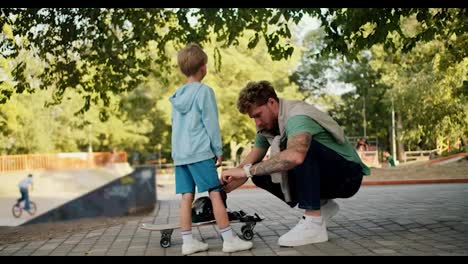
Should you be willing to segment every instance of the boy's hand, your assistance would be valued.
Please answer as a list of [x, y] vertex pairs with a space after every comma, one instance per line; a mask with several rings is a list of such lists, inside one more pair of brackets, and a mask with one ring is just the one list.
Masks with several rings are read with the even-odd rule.
[[220, 167], [222, 164], [222, 156], [217, 156], [216, 159], [216, 164], [215, 165], [216, 167]]

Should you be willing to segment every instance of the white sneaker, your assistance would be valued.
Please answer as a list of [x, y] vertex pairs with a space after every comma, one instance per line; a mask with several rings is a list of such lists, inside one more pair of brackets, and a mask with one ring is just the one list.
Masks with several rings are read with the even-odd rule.
[[299, 223], [288, 232], [280, 237], [278, 240], [278, 244], [281, 246], [289, 246], [287, 247], [300, 246], [315, 243], [319, 243], [328, 241], [328, 236], [326, 228], [326, 224], [324, 220], [320, 223], [316, 223], [309, 220], [306, 220], [304, 216], [300, 219]]
[[233, 239], [229, 241], [224, 241], [223, 243], [223, 247], [222, 251], [226, 253], [236, 252], [239, 251], [248, 250], [252, 248], [253, 247], [253, 243], [249, 241], [245, 241], [241, 239], [236, 235], [235, 235], [234, 239]]
[[321, 206], [320, 211], [321, 209], [321, 214], [324, 220], [327, 222], [334, 216], [338, 213], [339, 209], [339, 205], [332, 199], [328, 199], [325, 204]]
[[209, 245], [205, 243], [201, 242], [194, 238], [193, 238], [191, 243], [183, 243], [182, 248], [182, 254], [185, 255], [189, 255], [197, 252], [204, 251], [208, 250]]

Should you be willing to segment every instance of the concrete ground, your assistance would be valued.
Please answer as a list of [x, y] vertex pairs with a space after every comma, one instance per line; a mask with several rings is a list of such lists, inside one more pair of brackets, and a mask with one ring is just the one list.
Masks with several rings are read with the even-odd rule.
[[[302, 214], [301, 210], [291, 208], [270, 194], [258, 188], [236, 190], [229, 195], [228, 206], [231, 210], [243, 210], [249, 213], [257, 213], [266, 219], [262, 222], [258, 223], [254, 230], [255, 235], [253, 239], [254, 246], [252, 250], [228, 254], [221, 252], [222, 241], [214, 225], [201, 227], [193, 229], [194, 236], [210, 244], [209, 250], [195, 255], [245, 255], [249, 256], [264, 255], [268, 256], [323, 255], [329, 256], [342, 255], [468, 255], [468, 183], [453, 183], [452, 184], [396, 185], [363, 186], [355, 196], [349, 199], [336, 199], [341, 209], [328, 225], [329, 242], [291, 248], [279, 247], [277, 243], [278, 238], [296, 224]], [[159, 191], [158, 209], [150, 214], [141, 216], [121, 224], [53, 237], [43, 240], [29, 240], [18, 243], [0, 244], [0, 255], [134, 255], [165, 256], [181, 254], [181, 242], [180, 231], [176, 230], [172, 236], [172, 246], [166, 249], [160, 247], [160, 233], [143, 230], [138, 227], [142, 223], [163, 223], [176, 222], [178, 218], [179, 197], [174, 195], [172, 189], [168, 187]], [[241, 224], [233, 224], [233, 230], [240, 235]]]

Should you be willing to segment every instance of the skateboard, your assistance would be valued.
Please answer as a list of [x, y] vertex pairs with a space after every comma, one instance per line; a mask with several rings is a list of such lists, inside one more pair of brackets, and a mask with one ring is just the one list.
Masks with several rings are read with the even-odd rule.
[[[245, 240], [252, 240], [254, 235], [253, 230], [257, 222], [264, 220], [255, 213], [254, 217], [253, 215], [248, 215], [242, 211], [237, 212], [229, 212], [230, 223], [245, 223], [241, 228], [242, 235]], [[174, 230], [180, 228], [180, 223], [158, 224], [154, 224], [144, 223], [139, 227], [145, 230], [154, 231], [160, 231], [161, 235], [160, 245], [164, 248], [167, 248], [171, 246], [171, 237]], [[197, 227], [209, 225], [216, 224], [215, 220], [204, 222], [192, 223], [192, 227]]]

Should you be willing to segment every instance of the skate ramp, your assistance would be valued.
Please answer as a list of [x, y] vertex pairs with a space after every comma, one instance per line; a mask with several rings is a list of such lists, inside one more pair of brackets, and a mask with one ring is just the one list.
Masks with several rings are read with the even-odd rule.
[[[115, 180], [132, 172], [133, 168], [127, 163], [117, 163], [110, 166], [94, 168], [84, 169], [54, 170], [37, 170], [10, 172], [0, 173], [0, 177], [2, 181], [0, 185], [0, 226], [18, 226], [28, 221], [37, 216], [47, 212], [83, 195], [99, 188]], [[30, 199], [36, 202], [38, 210], [35, 216], [31, 216], [25, 212], [20, 218], [14, 218], [11, 212], [12, 206], [20, 195], [17, 184], [30, 173], [33, 174], [33, 179], [34, 185], [33, 190], [30, 194]]]
[[468, 153], [464, 152], [465, 153], [459, 153], [452, 155], [444, 157], [434, 159], [430, 161], [430, 165], [443, 165], [455, 162], [462, 160], [468, 160]]
[[98, 217], [103, 216], [108, 217], [130, 215], [153, 210], [156, 203], [156, 185], [155, 178], [156, 174], [154, 166], [143, 166], [136, 167], [134, 171], [127, 175], [114, 180], [100, 187], [80, 196], [57, 207], [33, 218], [22, 224], [23, 225], [59, 221], [63, 221], [82, 218]]

